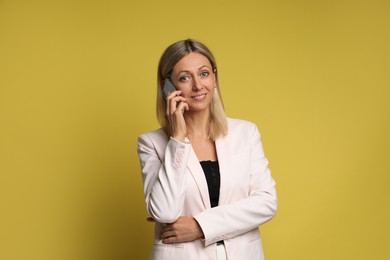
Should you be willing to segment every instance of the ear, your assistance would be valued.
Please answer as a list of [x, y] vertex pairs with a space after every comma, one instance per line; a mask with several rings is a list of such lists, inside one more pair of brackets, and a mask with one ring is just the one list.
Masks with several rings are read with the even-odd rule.
[[217, 70], [215, 69], [213, 70], [214, 82], [215, 87], [217, 84]]

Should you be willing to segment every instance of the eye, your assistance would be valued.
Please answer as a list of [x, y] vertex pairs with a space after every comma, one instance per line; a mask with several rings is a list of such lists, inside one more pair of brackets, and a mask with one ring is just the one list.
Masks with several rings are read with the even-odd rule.
[[202, 71], [200, 75], [203, 77], [205, 77], [209, 76], [209, 72], [208, 71], [204, 71], [203, 73]]
[[181, 82], [187, 81], [191, 78], [188, 76], [184, 76], [179, 79]]

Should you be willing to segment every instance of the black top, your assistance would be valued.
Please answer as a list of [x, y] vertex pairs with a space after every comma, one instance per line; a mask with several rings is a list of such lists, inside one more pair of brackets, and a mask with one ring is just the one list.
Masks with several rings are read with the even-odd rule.
[[[215, 207], [218, 206], [219, 199], [220, 183], [220, 174], [218, 161], [200, 161], [200, 163], [202, 167], [207, 181], [211, 207]], [[223, 240], [219, 241], [215, 243], [218, 245], [224, 244]]]
[[200, 161], [200, 163], [202, 167], [207, 181], [211, 207], [219, 206], [218, 205], [219, 199], [220, 181], [220, 177], [219, 166], [218, 161]]

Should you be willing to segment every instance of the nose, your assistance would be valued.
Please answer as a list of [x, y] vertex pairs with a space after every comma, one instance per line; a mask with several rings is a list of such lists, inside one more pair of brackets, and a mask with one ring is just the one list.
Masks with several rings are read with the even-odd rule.
[[202, 89], [202, 87], [201, 80], [197, 77], [193, 77], [193, 83], [192, 81], [193, 85], [192, 83], [193, 86], [192, 87], [193, 91], [198, 91]]

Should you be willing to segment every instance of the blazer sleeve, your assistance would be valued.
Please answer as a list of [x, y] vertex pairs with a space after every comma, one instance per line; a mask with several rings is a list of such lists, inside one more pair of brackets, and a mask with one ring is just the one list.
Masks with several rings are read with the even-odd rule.
[[142, 177], [144, 185], [144, 193], [148, 212], [155, 221], [162, 223], [174, 223], [181, 214], [184, 202], [185, 194], [185, 173], [190, 152], [191, 144], [177, 141], [171, 138], [167, 143], [166, 137], [162, 138], [151, 134], [143, 134], [138, 139], [138, 155], [141, 163]]
[[265, 156], [260, 138], [260, 134], [255, 124], [248, 130], [251, 145], [250, 182], [249, 192], [248, 196], [231, 204], [218, 206], [204, 211], [194, 217], [201, 227], [204, 234], [204, 241], [206, 246], [221, 240], [229, 239], [256, 228], [273, 218], [277, 210], [277, 199], [275, 187], [275, 183], [268, 167], [268, 162]]

